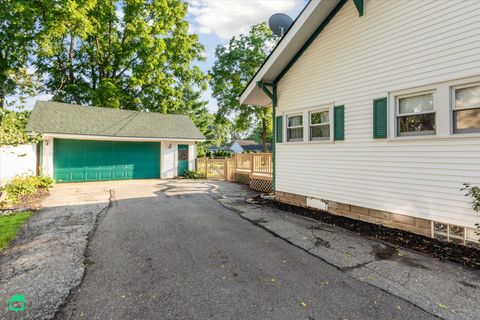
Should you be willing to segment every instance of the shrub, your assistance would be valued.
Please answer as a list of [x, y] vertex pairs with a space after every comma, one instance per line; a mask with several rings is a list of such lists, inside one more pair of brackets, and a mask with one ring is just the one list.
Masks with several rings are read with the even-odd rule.
[[39, 188], [48, 188], [52, 186], [54, 182], [52, 178], [43, 176], [18, 176], [11, 179], [7, 182], [3, 188], [7, 192], [8, 200], [14, 203], [18, 202], [19, 198], [23, 196], [27, 196], [35, 194]]
[[186, 170], [184, 174], [185, 178], [190, 179], [197, 179], [201, 178], [201, 176], [197, 171], [193, 170]]
[[[463, 183], [464, 187], [460, 190], [462, 191], [466, 191], [465, 197], [471, 197], [472, 199], [472, 207], [475, 212], [480, 212], [480, 187], [478, 186], [472, 186], [467, 183]], [[477, 228], [480, 228], [480, 224], [476, 224]]]

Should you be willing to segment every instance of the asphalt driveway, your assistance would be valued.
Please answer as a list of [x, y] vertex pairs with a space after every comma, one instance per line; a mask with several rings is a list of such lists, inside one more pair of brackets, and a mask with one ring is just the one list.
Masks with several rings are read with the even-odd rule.
[[336, 268], [243, 219], [235, 212], [224, 207], [208, 193], [214, 186], [208, 184], [185, 181], [153, 181], [135, 184], [121, 184], [113, 188], [108, 209], [101, 214], [95, 231], [90, 235], [86, 258], [87, 267], [82, 281], [56, 315], [56, 319], [429, 319], [434, 317], [415, 306], [378, 288], [352, 278]]

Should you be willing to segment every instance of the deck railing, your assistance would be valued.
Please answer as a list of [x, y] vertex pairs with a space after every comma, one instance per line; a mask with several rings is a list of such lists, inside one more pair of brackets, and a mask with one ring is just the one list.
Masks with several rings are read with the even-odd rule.
[[271, 181], [273, 172], [272, 157], [271, 153], [252, 153], [250, 154], [237, 154], [230, 158], [219, 159], [197, 158], [196, 163], [197, 171], [206, 179], [221, 179], [229, 181], [235, 179], [235, 173], [248, 174], [250, 178], [267, 180]]

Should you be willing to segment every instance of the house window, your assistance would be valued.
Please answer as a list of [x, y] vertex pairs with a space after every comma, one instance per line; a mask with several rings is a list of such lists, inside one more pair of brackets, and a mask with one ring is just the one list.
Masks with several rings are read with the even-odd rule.
[[303, 141], [303, 116], [301, 115], [293, 115], [287, 117], [287, 141]]
[[397, 128], [399, 136], [424, 135], [431, 135], [435, 134], [436, 127], [435, 120], [434, 93], [429, 93], [406, 97], [402, 97], [398, 99]]
[[463, 133], [480, 132], [480, 85], [458, 88], [454, 88], [453, 93], [454, 98], [453, 113], [453, 129], [454, 133]]
[[329, 110], [323, 110], [325, 111], [313, 112], [310, 113], [310, 140], [330, 140], [330, 123]]

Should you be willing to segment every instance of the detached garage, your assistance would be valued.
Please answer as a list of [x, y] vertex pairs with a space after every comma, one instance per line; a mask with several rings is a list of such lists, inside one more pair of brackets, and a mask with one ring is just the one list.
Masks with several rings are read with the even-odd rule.
[[39, 155], [41, 173], [52, 177], [59, 182], [71, 182], [132, 179], [171, 178], [184, 175], [185, 170], [194, 169], [196, 154], [196, 143], [206, 139], [187, 116], [83, 106], [52, 102], [38, 101], [35, 106], [27, 126], [27, 132], [43, 132], [43, 140], [40, 144]]

